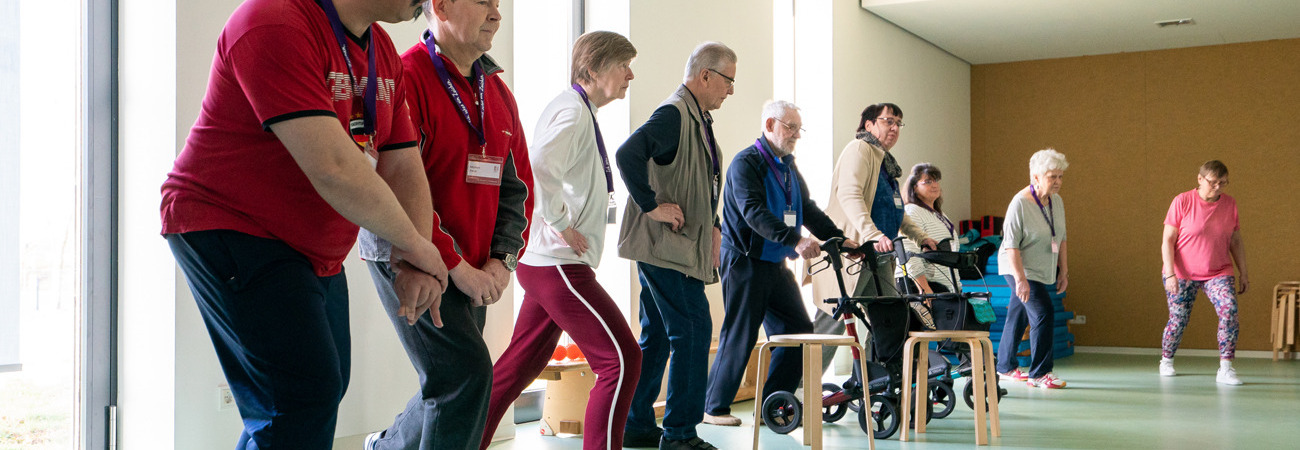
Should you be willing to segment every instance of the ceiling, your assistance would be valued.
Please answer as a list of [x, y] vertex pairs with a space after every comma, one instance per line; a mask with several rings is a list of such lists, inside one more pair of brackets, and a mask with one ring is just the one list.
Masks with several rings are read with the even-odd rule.
[[[1300, 37], [1300, 0], [860, 0], [863, 8], [972, 64], [981, 64], [1213, 45]], [[1160, 27], [1154, 22], [1191, 18], [1196, 24]]]

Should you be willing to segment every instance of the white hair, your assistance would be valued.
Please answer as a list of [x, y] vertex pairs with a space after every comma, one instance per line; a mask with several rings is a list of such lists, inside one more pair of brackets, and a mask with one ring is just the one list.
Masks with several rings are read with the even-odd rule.
[[433, 4], [432, 0], [425, 0], [422, 4], [422, 13], [426, 20], [432, 21], [435, 17], [433, 11]]
[[801, 109], [789, 101], [781, 100], [769, 100], [762, 106], [761, 119], [764, 127], [766, 127], [767, 120], [771, 118], [782, 119], [790, 112], [799, 110]]
[[721, 71], [729, 63], [737, 63], [737, 57], [734, 51], [722, 43], [709, 41], [700, 44], [694, 49], [687, 62], [683, 82], [687, 82], [693, 79], [703, 70], [710, 69]]
[[1047, 148], [1036, 152], [1032, 155], [1029, 164], [1030, 172], [1031, 176], [1045, 174], [1049, 171], [1054, 170], [1059, 170], [1063, 171], [1067, 169], [1069, 164], [1063, 154], [1051, 148]]

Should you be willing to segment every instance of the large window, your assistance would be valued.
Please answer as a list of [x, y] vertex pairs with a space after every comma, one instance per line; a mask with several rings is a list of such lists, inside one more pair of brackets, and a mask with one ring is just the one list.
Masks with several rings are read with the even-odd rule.
[[[89, 362], [94, 357], [104, 358], [104, 351], [83, 345], [93, 325], [106, 323], [107, 314], [88, 321], [91, 313], [112, 305], [106, 298], [97, 305], [87, 300], [87, 274], [108, 272], [88, 265], [87, 251], [94, 246], [97, 256], [112, 247], [103, 241], [87, 246], [87, 206], [88, 157], [103, 158], [112, 141], [91, 141], [88, 131], [91, 116], [106, 130], [111, 130], [111, 102], [90, 103], [92, 96], [111, 97], [110, 83], [92, 85], [88, 81], [111, 79], [111, 1], [86, 0], [81, 20], [51, 20], [68, 16], [67, 4], [37, 0], [6, 1], [0, 9], [0, 80], [0, 132], [11, 146], [0, 154], [0, 448], [68, 448], [100, 446], [105, 442], [106, 364]], [[84, 41], [107, 44], [96, 50], [85, 46]], [[110, 195], [95, 204], [112, 204]], [[109, 339], [93, 339], [107, 348]], [[92, 396], [98, 406], [89, 407]]]

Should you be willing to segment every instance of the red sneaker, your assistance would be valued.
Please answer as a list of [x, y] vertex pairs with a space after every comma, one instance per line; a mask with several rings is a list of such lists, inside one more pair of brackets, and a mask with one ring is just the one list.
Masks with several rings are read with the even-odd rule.
[[1017, 368], [1010, 372], [1006, 373], [999, 373], [999, 377], [1003, 380], [1014, 381], [1020, 382], [1025, 381], [1029, 379], [1028, 375]]
[[1050, 372], [1041, 377], [1027, 380], [1027, 385], [1031, 387], [1037, 387], [1047, 389], [1058, 389], [1066, 387], [1066, 382], [1060, 379], [1053, 373]]

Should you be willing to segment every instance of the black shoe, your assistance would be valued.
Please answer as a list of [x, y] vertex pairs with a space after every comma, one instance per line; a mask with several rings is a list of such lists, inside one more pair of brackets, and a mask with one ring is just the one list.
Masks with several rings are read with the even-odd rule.
[[628, 448], [658, 448], [663, 432], [661, 428], [657, 427], [651, 431], [643, 432], [639, 432], [628, 429], [625, 432], [623, 439], [623, 447]]
[[692, 438], [680, 440], [672, 440], [664, 438], [660, 441], [659, 450], [718, 450], [716, 447], [704, 441], [698, 437], [692, 437]]

